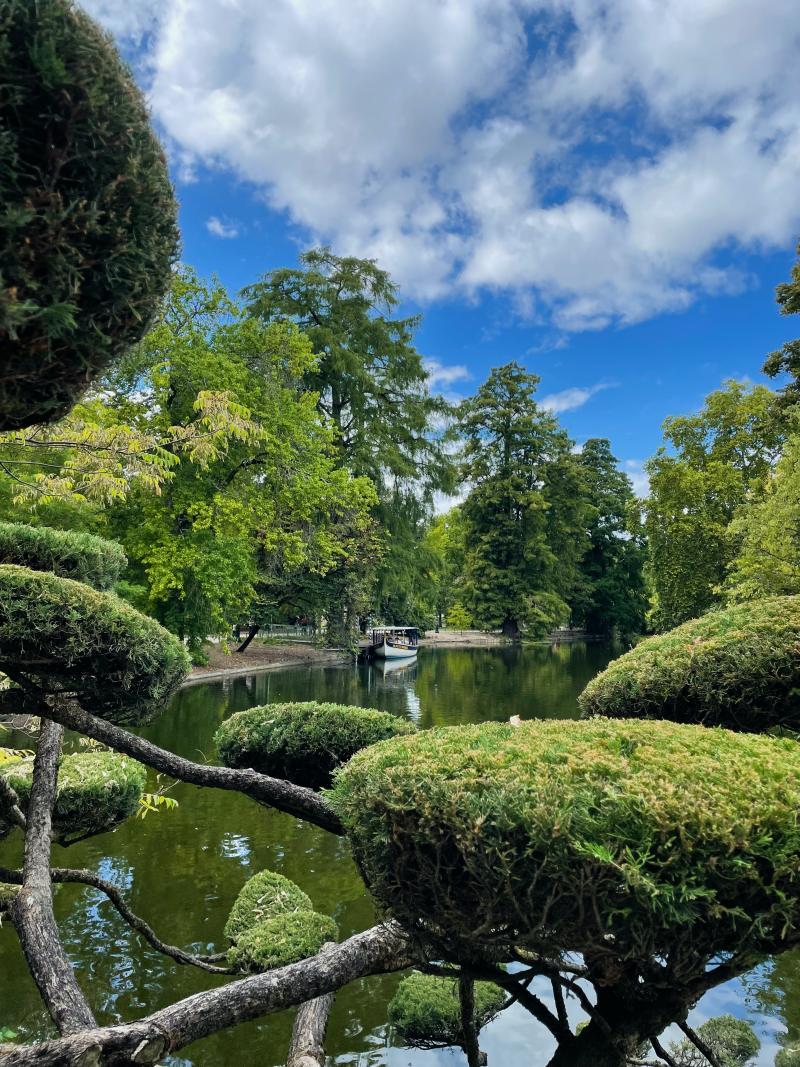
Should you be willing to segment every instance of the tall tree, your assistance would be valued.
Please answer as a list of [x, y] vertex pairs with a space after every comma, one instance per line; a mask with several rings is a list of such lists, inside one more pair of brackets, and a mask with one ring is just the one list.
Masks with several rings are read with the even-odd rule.
[[475, 396], [461, 404], [460, 427], [465, 439], [463, 476], [473, 486], [463, 506], [465, 541], [464, 605], [479, 627], [500, 628], [507, 637], [519, 638], [522, 627], [540, 633], [569, 618], [568, 602], [578, 581], [577, 562], [585, 550], [585, 510], [579, 490], [581, 472], [569, 439], [554, 417], [537, 405], [533, 395], [540, 380], [513, 361], [494, 370]]
[[[772, 378], [788, 372], [792, 380], [781, 390], [782, 402], [788, 406], [800, 402], [800, 339], [788, 341], [779, 349], [771, 353], [767, 359], [763, 369]], [[791, 315], [800, 313], [800, 244], [798, 244], [798, 259], [792, 267], [790, 281], [778, 285], [776, 289], [776, 299], [782, 315]]]
[[651, 491], [643, 506], [648, 548], [648, 569], [655, 597], [653, 621], [657, 629], [667, 629], [704, 612], [718, 602], [733, 548], [726, 530], [739, 509], [761, 490], [780, 452], [785, 435], [785, 420], [778, 410], [775, 393], [761, 385], [752, 386], [729, 380], [723, 388], [708, 395], [703, 409], [696, 415], [667, 419], [664, 424], [665, 444], [647, 464]]
[[401, 622], [419, 605], [408, 561], [419, 557], [426, 519], [434, 492], [452, 487], [453, 465], [442, 445], [442, 424], [449, 408], [442, 399], [431, 394], [423, 361], [413, 342], [420, 317], [393, 317], [399, 303], [398, 290], [388, 274], [370, 260], [336, 256], [326, 247], [302, 253], [300, 267], [275, 270], [243, 291], [248, 312], [263, 323], [293, 323], [307, 336], [316, 359], [305, 373], [305, 386], [316, 394], [319, 412], [333, 427], [341, 464], [356, 476], [370, 477], [379, 495], [376, 516], [387, 533], [385, 555], [378, 574], [374, 604], [388, 621]]
[[594, 438], [586, 441], [580, 453], [579, 461], [584, 477], [584, 487], [591, 510], [589, 518], [589, 547], [579, 566], [583, 580], [573, 607], [573, 619], [592, 633], [630, 635], [644, 632], [647, 600], [643, 571], [645, 559], [643, 539], [640, 531], [630, 534], [630, 519], [635, 497], [630, 479], [620, 470], [607, 439]]

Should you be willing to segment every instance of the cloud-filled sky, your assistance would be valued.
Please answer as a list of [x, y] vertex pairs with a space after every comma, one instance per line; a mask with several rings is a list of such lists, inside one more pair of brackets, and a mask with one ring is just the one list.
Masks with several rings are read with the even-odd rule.
[[114, 33], [138, 73], [169, 154], [182, 205], [185, 259], [237, 288], [272, 267], [294, 262], [300, 249], [323, 240], [341, 253], [373, 257], [396, 278], [410, 307], [425, 313], [419, 343], [443, 391], [464, 393], [475, 387], [491, 366], [515, 357], [542, 376], [542, 393], [576, 438], [606, 435], [630, 470], [655, 449], [663, 416], [693, 409], [726, 376], [757, 376], [766, 352], [797, 331], [774, 311], [773, 286], [788, 274], [800, 225], [800, 72], [796, 0], [346, 0], [84, 0], [84, 6]]

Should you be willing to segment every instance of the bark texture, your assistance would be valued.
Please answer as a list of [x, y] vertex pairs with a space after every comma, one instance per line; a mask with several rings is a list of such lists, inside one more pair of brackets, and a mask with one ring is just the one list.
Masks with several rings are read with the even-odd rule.
[[96, 1025], [61, 943], [53, 912], [50, 867], [52, 812], [55, 797], [63, 728], [43, 719], [34, 765], [30, 798], [27, 811], [22, 888], [11, 905], [10, 912], [30, 971], [50, 1015], [61, 1034], [71, 1034]]
[[[299, 1007], [295, 1018], [286, 1067], [324, 1067], [326, 1058], [324, 1049], [325, 1039], [329, 1016], [334, 1000], [334, 993], [329, 993], [307, 1002]], [[322, 952], [334, 948], [334, 943], [328, 942], [323, 947]]]
[[5, 1067], [119, 1067], [132, 1064], [155, 1065], [167, 1054], [176, 1052], [190, 1043], [239, 1023], [259, 1018], [334, 992], [350, 982], [369, 975], [405, 969], [413, 964], [406, 938], [397, 923], [387, 923], [373, 928], [306, 960], [263, 974], [242, 979], [218, 988], [193, 995], [134, 1023], [88, 1030], [72, 1036], [28, 1046], [0, 1045], [0, 1064]]

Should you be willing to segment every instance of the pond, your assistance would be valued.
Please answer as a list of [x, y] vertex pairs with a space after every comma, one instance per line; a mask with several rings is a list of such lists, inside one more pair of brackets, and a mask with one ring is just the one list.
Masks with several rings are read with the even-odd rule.
[[[285, 815], [263, 809], [242, 796], [179, 784], [169, 793], [179, 801], [178, 809], [130, 821], [116, 831], [53, 852], [56, 865], [90, 868], [122, 889], [133, 907], [165, 941], [204, 953], [226, 948], [222, 930], [231, 905], [246, 878], [267, 867], [300, 883], [318, 910], [334, 915], [343, 938], [372, 924], [372, 908], [343, 841]], [[613, 655], [604, 645], [576, 643], [518, 648], [422, 649], [415, 665], [387, 670], [384, 665], [290, 669], [186, 687], [145, 734], [154, 742], [191, 759], [215, 761], [212, 737], [220, 723], [235, 711], [278, 700], [324, 700], [380, 708], [410, 718], [422, 728], [522, 717], [576, 717], [576, 695]], [[66, 885], [56, 892], [57, 914], [68, 951], [100, 1023], [134, 1019], [223, 980], [177, 964], [152, 950], [120, 920], [103, 896], [94, 891]], [[348, 1067], [460, 1067], [461, 1052], [408, 1050], [394, 1045], [386, 1024], [386, 1009], [399, 979], [391, 976], [363, 980], [338, 993], [326, 1040], [329, 1062]], [[773, 1064], [778, 1035], [788, 1029], [792, 1041], [800, 1039], [800, 954], [791, 954], [705, 996], [689, 1019], [696, 1023], [726, 1011], [749, 1018], [762, 1039], [759, 1067]], [[293, 1016], [286, 1013], [203, 1040], [167, 1062], [205, 1067], [265, 1067], [285, 1063]], [[0, 929], [0, 1022], [29, 1040], [51, 1033], [12, 929]], [[550, 1036], [523, 1011], [512, 1007], [482, 1033], [481, 1043], [494, 1067], [541, 1067], [553, 1052]], [[13, 836], [0, 847], [0, 864], [21, 863], [20, 842]], [[2, 743], [27, 748], [31, 740], [11, 733]]]

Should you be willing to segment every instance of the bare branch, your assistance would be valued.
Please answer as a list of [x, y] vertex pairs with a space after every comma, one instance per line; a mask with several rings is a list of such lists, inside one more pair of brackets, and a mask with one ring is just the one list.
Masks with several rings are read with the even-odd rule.
[[[85, 869], [51, 868], [51, 880], [56, 883], [67, 883], [88, 885], [104, 893], [125, 922], [142, 936], [156, 950], [182, 964], [191, 965], [215, 974], [232, 974], [237, 972], [230, 968], [214, 966], [205, 958], [192, 955], [177, 947], [167, 944], [159, 938], [148, 924], [131, 910], [121, 893], [113, 884]], [[20, 871], [0, 867], [0, 880], [12, 884], [22, 884], [23, 879]], [[221, 953], [219, 958], [225, 958], [225, 954]]]
[[[178, 756], [85, 711], [75, 703], [60, 700], [39, 706], [38, 713], [61, 725], [99, 741], [117, 751], [124, 753], [162, 773], [191, 784], [240, 792], [262, 804], [285, 812], [338, 835], [344, 832], [340, 820], [319, 794], [310, 789], [279, 779], [260, 774], [250, 769], [237, 769], [200, 764]], [[20, 696], [23, 706], [30, 710], [20, 691], [10, 690], [0, 694], [0, 703], [11, 704], [14, 712], [20, 711]]]
[[696, 1031], [685, 1022], [678, 1021], [677, 1025], [689, 1040], [707, 1060], [712, 1067], [721, 1067], [720, 1062], [710, 1047]]
[[[329, 993], [305, 1003], [299, 1007], [294, 1022], [292, 1036], [287, 1058], [286, 1067], [324, 1067], [326, 1059], [324, 1048], [325, 1038], [330, 1011], [334, 1001], [334, 993]], [[335, 944], [328, 942], [323, 947], [323, 952], [333, 948]]]

